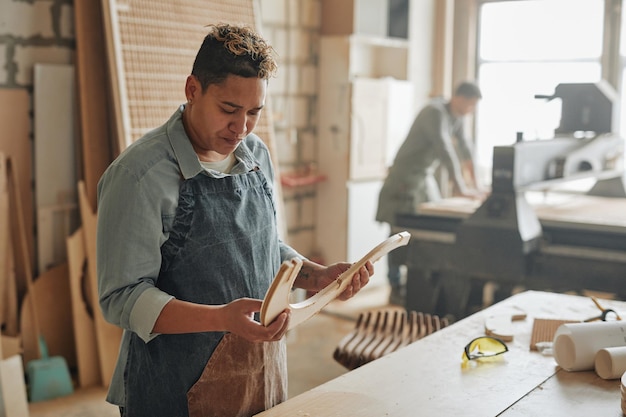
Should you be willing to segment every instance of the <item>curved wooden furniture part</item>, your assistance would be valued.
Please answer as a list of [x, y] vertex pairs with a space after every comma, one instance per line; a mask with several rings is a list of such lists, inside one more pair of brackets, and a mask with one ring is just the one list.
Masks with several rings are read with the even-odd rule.
[[339, 342], [333, 354], [333, 358], [347, 369], [352, 370], [386, 355], [435, 332], [449, 325], [448, 318], [440, 318], [436, 315], [432, 315], [413, 311], [408, 312], [400, 307], [388, 307], [372, 311], [361, 312], [354, 329]]
[[391, 236], [379, 244], [352, 266], [338, 277], [335, 284], [330, 284], [313, 296], [301, 302], [293, 304], [289, 304], [289, 296], [296, 277], [302, 265], [302, 261], [296, 258], [284, 262], [267, 292], [261, 308], [260, 315], [261, 323], [265, 326], [269, 325], [281, 312], [288, 308], [291, 310], [289, 329], [293, 328], [317, 313], [345, 290], [350, 283], [353, 275], [370, 260], [372, 264], [394, 249], [407, 244], [411, 235], [405, 231]]

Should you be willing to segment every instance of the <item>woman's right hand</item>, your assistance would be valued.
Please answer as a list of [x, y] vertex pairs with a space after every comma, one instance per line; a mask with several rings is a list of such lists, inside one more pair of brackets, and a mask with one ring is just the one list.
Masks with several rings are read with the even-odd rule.
[[233, 301], [225, 305], [220, 308], [224, 330], [240, 336], [249, 341], [254, 342], [276, 341], [281, 339], [287, 331], [291, 312], [287, 309], [277, 316], [277, 318], [267, 327], [263, 325], [254, 319], [255, 313], [260, 312], [262, 301], [250, 298], [242, 298]]

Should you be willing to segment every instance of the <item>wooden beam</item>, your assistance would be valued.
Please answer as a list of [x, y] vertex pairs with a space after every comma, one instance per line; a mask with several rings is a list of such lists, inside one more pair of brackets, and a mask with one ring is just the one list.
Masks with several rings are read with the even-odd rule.
[[112, 144], [116, 140], [111, 136], [116, 132], [111, 128], [110, 103], [106, 62], [102, 9], [99, 2], [77, 1], [74, 4], [76, 39], [76, 71], [78, 111], [80, 116], [80, 138], [82, 162], [81, 167], [81, 176], [84, 180], [89, 203], [92, 207], [96, 206], [97, 183], [102, 174], [113, 159]]

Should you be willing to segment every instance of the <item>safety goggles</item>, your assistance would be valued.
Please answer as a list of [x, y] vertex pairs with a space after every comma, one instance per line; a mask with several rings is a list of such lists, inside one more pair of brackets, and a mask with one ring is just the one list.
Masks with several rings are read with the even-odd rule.
[[486, 358], [491, 358], [504, 353], [508, 351], [508, 348], [504, 342], [498, 338], [486, 336], [482, 336], [474, 339], [465, 346], [462, 358], [464, 364], [471, 360], [478, 360]]

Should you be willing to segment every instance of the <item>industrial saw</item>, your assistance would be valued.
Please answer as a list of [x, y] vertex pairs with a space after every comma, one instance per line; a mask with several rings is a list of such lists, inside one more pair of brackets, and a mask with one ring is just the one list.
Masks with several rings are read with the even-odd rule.
[[[454, 213], [446, 200], [426, 203], [417, 214], [398, 214], [396, 225], [410, 231], [413, 237], [407, 252], [407, 308], [445, 316], [463, 317], [476, 308], [471, 299], [476, 287], [488, 281], [496, 283], [505, 296], [516, 286], [532, 289], [564, 291], [598, 290], [626, 295], [626, 229], [621, 223], [621, 213], [626, 213], [623, 160], [624, 140], [616, 132], [614, 111], [617, 95], [607, 82], [598, 83], [558, 84], [553, 95], [536, 95], [538, 99], [552, 100], [558, 98], [562, 101], [561, 120], [553, 138], [527, 141], [519, 134], [512, 145], [494, 147], [491, 193], [479, 207], [470, 201], [468, 206]], [[581, 220], [579, 208], [571, 209], [577, 214], [576, 221], [561, 212], [561, 218], [548, 213], [558, 211], [558, 206], [547, 207], [527, 199], [531, 195], [540, 199], [565, 183], [584, 179], [593, 183], [584, 195], [570, 196], [568, 207], [584, 206], [591, 218], [601, 217], [604, 222]], [[611, 211], [616, 213], [612, 219], [602, 214], [607, 206], [616, 206]]]

